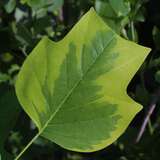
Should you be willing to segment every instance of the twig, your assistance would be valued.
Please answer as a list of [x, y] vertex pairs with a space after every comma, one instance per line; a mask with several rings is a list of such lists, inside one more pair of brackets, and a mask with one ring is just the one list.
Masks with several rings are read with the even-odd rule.
[[151, 104], [147, 113], [145, 117], [139, 132], [136, 139], [136, 143], [138, 143], [140, 140], [145, 130], [150, 118], [156, 107], [156, 103], [155, 102]]
[[151, 116], [155, 109], [157, 105], [156, 105], [160, 97], [160, 88], [159, 86], [155, 92], [154, 92], [151, 103], [150, 104], [149, 109], [145, 117], [139, 132], [138, 133], [137, 137], [135, 141], [135, 143], [138, 143], [140, 140], [144, 132], [149, 121]]

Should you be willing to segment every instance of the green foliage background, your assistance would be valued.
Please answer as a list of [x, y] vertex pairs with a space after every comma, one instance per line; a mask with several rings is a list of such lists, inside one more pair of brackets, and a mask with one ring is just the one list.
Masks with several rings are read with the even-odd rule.
[[[0, 3], [0, 103], [1, 111], [5, 108], [4, 101], [6, 105], [17, 106], [12, 108], [12, 115], [6, 114], [5, 118], [13, 118], [7, 128], [6, 131], [5, 150], [13, 155], [17, 155], [22, 149], [31, 139], [37, 131], [34, 125], [20, 107], [14, 94], [14, 85], [17, 74], [24, 60], [34, 47], [44, 35], [49, 36], [52, 40], [57, 41], [63, 38], [78, 20], [91, 6], [95, 6], [96, 11], [103, 17], [104, 21], [108, 24], [119, 34], [125, 38], [154, 49], [128, 87], [128, 94], [133, 98], [144, 106], [144, 110], [137, 116], [124, 135], [115, 143], [103, 150], [98, 152], [87, 154], [83, 154], [67, 151], [52, 143], [40, 137], [23, 156], [24, 160], [80, 160], [157, 160], [160, 155], [159, 151], [160, 145], [160, 137], [159, 133], [160, 127], [159, 123], [160, 121], [159, 110], [160, 62], [160, 4], [159, 0], [63, 0], [2, 0]], [[156, 103], [157, 106], [139, 143], [135, 144], [135, 140], [145, 115], [152, 103]], [[4, 151], [2, 151], [3, 145], [0, 141], [0, 149], [2, 157]], [[0, 119], [4, 118], [0, 115]], [[5, 159], [9, 159], [10, 155]], [[8, 130], [10, 131], [8, 135]]]

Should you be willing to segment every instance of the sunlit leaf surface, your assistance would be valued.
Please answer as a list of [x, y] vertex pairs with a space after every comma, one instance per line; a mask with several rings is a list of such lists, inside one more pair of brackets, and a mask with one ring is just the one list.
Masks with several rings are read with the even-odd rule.
[[96, 13], [92, 8], [88, 13], [87, 12], [64, 39], [57, 43], [54, 42], [45, 37], [40, 42], [28, 57], [24, 63], [17, 80], [16, 87], [16, 92], [20, 102], [26, 112], [38, 127], [40, 135], [54, 142], [67, 149], [82, 152], [89, 152], [101, 149], [113, 143], [125, 130], [133, 118], [142, 108], [142, 107], [130, 98], [127, 94], [126, 89], [130, 81], [146, 57], [150, 49], [138, 45], [123, 39], [111, 30]]

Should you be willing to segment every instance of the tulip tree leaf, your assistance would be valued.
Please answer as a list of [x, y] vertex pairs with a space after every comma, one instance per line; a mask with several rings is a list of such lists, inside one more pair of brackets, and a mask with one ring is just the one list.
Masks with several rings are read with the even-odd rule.
[[96, 13], [92, 8], [88, 13], [86, 13], [65, 38], [57, 43], [52, 41], [45, 37], [42, 39], [25, 61], [19, 74], [16, 85], [16, 93], [21, 104], [26, 112], [35, 123], [39, 130], [38, 134], [54, 142], [67, 149], [82, 152], [92, 152], [103, 148], [114, 142], [125, 130], [135, 115], [142, 109], [141, 105], [132, 100], [127, 94], [126, 89], [130, 81], [146, 57], [150, 49], [138, 45], [132, 42], [127, 41], [120, 37], [110, 29]]

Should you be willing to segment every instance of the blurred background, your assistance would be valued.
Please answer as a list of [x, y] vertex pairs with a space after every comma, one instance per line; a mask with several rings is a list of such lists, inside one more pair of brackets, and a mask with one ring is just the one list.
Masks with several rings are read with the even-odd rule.
[[[69, 151], [65, 150], [53, 143], [42, 138], [38, 138], [30, 148], [24, 155], [22, 160], [158, 160], [160, 156], [160, 75], [160, 0], [0, 0], [0, 126], [0, 153], [3, 160], [13, 159], [11, 155], [16, 156], [23, 148], [34, 136], [37, 132], [36, 128], [29, 118], [24, 112], [20, 106], [16, 98], [14, 88], [15, 80], [23, 62], [42, 37], [46, 35], [55, 41], [61, 40], [69, 31], [85, 12], [86, 12], [93, 6], [97, 12], [112, 29], [124, 38], [145, 46], [152, 48], [152, 51], [129, 85], [128, 88], [128, 94], [135, 100], [143, 105], [144, 109], [137, 115], [124, 134], [115, 143], [100, 151], [92, 153], [84, 154]], [[144, 123], [147, 122], [145, 128]]]

